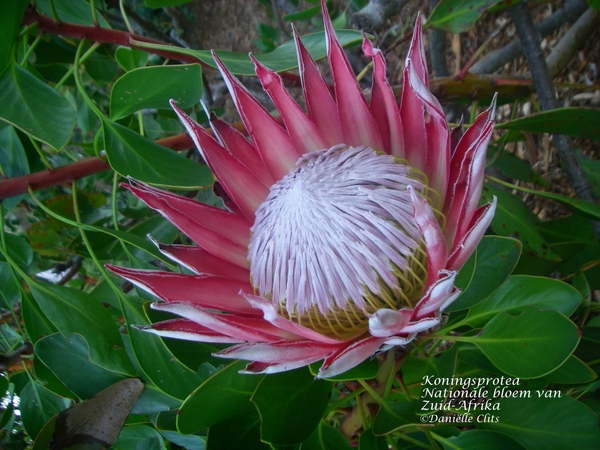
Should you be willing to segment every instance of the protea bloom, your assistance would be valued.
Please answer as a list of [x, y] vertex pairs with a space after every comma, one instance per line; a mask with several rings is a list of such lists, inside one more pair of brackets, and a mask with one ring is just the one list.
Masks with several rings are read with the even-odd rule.
[[270, 373], [289, 370], [324, 359], [318, 376], [327, 377], [346, 371], [382, 349], [409, 343], [415, 335], [439, 323], [441, 311], [460, 294], [454, 285], [455, 276], [479, 242], [494, 213], [495, 203], [477, 207], [483, 180], [485, 152], [493, 127], [492, 108], [481, 114], [468, 130], [449, 132], [440, 103], [430, 93], [420, 24], [417, 20], [403, 76], [403, 90], [399, 107], [387, 79], [384, 55], [365, 38], [362, 49], [374, 62], [373, 85], [369, 104], [363, 96], [323, 6], [328, 57], [333, 81], [333, 95], [300, 39], [295, 36], [301, 78], [308, 114], [304, 113], [285, 90], [279, 76], [255, 60], [256, 73], [279, 112], [283, 126], [264, 109], [214, 55], [251, 140], [215, 116], [210, 123], [217, 140], [173, 104], [175, 110], [230, 199], [225, 211], [133, 181], [127, 188], [178, 227], [199, 246], [159, 245], [161, 252], [193, 271], [196, 275], [111, 267], [114, 272], [164, 300], [151, 306], [182, 317], [143, 328], [158, 335], [205, 342], [234, 344], [216, 355], [253, 361], [244, 370], [249, 373]]

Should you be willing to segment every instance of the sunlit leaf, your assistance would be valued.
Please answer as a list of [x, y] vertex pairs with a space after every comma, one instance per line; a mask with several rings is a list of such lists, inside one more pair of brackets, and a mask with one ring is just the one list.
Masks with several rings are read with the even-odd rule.
[[580, 338], [576, 325], [558, 311], [543, 311], [530, 306], [525, 308], [517, 315], [513, 315], [503, 312], [495, 316], [483, 329], [482, 333], [473, 341], [490, 360], [498, 368], [509, 375], [521, 378], [535, 378], [550, 373], [563, 364], [575, 349]]
[[188, 64], [186, 65], [178, 65], [147, 67], [131, 70], [121, 77], [114, 83], [110, 96], [110, 102], [111, 120], [117, 120], [139, 110], [147, 108], [170, 109], [169, 100], [174, 98], [180, 108], [184, 109], [197, 104], [202, 94], [201, 66], [197, 64]]
[[196, 189], [205, 188], [213, 183], [213, 176], [207, 166], [196, 163], [171, 150], [150, 141], [134, 131], [114, 122], [103, 119], [103, 128], [106, 147], [106, 152], [111, 167], [122, 176], [135, 178], [137, 180], [160, 186], [167, 186], [179, 188]]
[[[254, 55], [260, 62], [275, 71], [280, 72], [286, 71], [296, 68], [298, 64], [294, 41], [288, 41], [271, 52]], [[232, 73], [238, 75], [255, 75], [254, 66], [246, 53], [238, 53], [226, 51], [216, 51], [217, 55]], [[209, 50], [193, 50], [163, 45], [151, 44], [135, 41], [136, 46], [147, 48], [152, 48], [184, 54], [197, 58], [204, 63], [212, 67], [217, 67]], [[310, 34], [302, 37], [302, 41], [315, 60], [321, 59], [326, 56], [326, 46], [323, 32]], [[344, 47], [355, 45], [362, 41], [362, 36], [360, 32], [349, 30], [336, 30], [337, 36]]]
[[572, 314], [582, 301], [582, 296], [575, 288], [561, 281], [542, 277], [522, 276], [511, 276], [495, 291], [487, 298], [470, 309], [465, 322], [473, 327], [480, 327], [499, 313], [504, 311], [513, 314], [520, 311], [527, 306], [535, 306], [542, 310], [556, 310], [567, 316]]

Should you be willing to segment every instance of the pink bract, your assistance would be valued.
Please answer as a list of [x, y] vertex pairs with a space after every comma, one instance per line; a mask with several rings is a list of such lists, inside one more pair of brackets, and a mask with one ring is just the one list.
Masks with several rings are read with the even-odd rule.
[[493, 106], [482, 114], [459, 138], [451, 137], [440, 103], [429, 91], [420, 20], [416, 24], [404, 71], [402, 94], [399, 107], [386, 77], [384, 54], [365, 38], [362, 51], [373, 60], [373, 84], [369, 103], [364, 97], [323, 6], [328, 57], [333, 83], [333, 93], [297, 35], [295, 39], [307, 114], [291, 98], [278, 75], [254, 59], [257, 76], [279, 112], [283, 126], [272, 117], [214, 55], [251, 140], [215, 116], [210, 119], [216, 140], [171, 102], [174, 109], [230, 199], [230, 209], [223, 210], [134, 181], [125, 187], [184, 232], [197, 246], [157, 244], [161, 252], [196, 274], [192, 275], [109, 266], [112, 271], [162, 299], [151, 307], [180, 317], [142, 328], [157, 335], [203, 342], [233, 344], [216, 356], [252, 361], [244, 371], [248, 373], [273, 373], [297, 368], [322, 360], [319, 377], [330, 377], [349, 370], [378, 351], [409, 343], [418, 334], [438, 324], [442, 311], [461, 293], [454, 285], [456, 274], [472, 253], [493, 217], [496, 202], [478, 207], [483, 180], [486, 150], [493, 128]]

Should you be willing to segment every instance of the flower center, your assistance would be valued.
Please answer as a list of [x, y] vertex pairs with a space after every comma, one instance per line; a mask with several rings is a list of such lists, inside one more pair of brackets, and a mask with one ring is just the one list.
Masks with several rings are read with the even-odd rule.
[[372, 148], [339, 146], [307, 154], [298, 161], [297, 167], [272, 186], [269, 196], [256, 212], [248, 253], [252, 284], [262, 297], [269, 299], [277, 306], [282, 316], [327, 335], [346, 338], [364, 333], [368, 328], [368, 316], [381, 308], [399, 309], [412, 306], [421, 296], [427, 276], [423, 237], [413, 220], [413, 206], [407, 186], [411, 186], [422, 195], [436, 194], [429, 189], [424, 175], [393, 156], [378, 154]]

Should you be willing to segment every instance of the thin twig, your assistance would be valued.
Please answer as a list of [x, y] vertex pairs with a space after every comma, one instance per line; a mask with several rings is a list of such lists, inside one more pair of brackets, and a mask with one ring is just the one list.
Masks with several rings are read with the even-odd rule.
[[554, 48], [546, 60], [549, 68], [551, 78], [558, 76], [573, 58], [573, 56], [577, 50], [584, 46], [591, 35], [597, 28], [600, 24], [600, 12], [590, 7], [569, 29]]
[[381, 28], [389, 18], [399, 13], [408, 2], [408, 0], [371, 0], [365, 7], [351, 16], [349, 24], [352, 28], [362, 30], [366, 32], [370, 32]]

